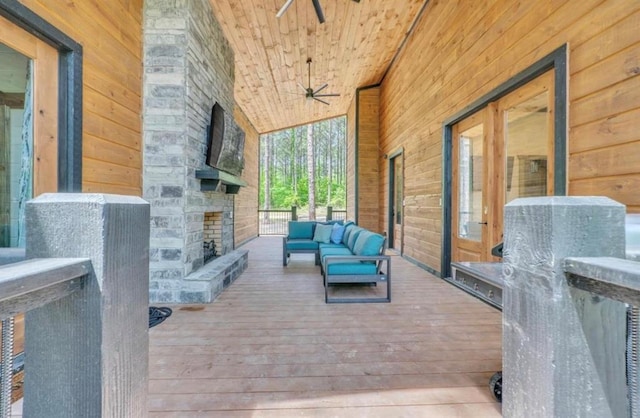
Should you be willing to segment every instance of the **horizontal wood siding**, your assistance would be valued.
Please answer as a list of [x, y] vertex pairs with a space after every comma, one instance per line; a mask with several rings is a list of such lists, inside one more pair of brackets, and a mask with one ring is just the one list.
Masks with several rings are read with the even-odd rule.
[[241, 187], [239, 192], [234, 199], [234, 246], [238, 246], [251, 239], [257, 237], [258, 233], [258, 219], [259, 163], [259, 135], [240, 108], [236, 106], [234, 113], [235, 122], [245, 131], [244, 158], [244, 169], [241, 177], [249, 184], [245, 187]]
[[[380, 115], [381, 153], [389, 153], [403, 146], [405, 150], [405, 215], [404, 244], [405, 254], [439, 271], [441, 250], [442, 132], [443, 121], [565, 43], [569, 44], [569, 133], [568, 190], [571, 195], [605, 195], [626, 204], [630, 212], [640, 212], [640, 199], [637, 192], [640, 182], [640, 53], [640, 2], [633, 0], [602, 1], [594, 0], [560, 2], [549, 0], [527, 2], [463, 0], [459, 2], [430, 2], [402, 52], [382, 83]], [[381, 165], [381, 179], [388, 178], [388, 165]], [[385, 215], [381, 210], [379, 214], [382, 223]]]
[[83, 191], [137, 195], [141, 195], [141, 169], [142, 163], [141, 130], [142, 56], [142, 0], [112, 0], [104, 2], [82, 1], [71, 2], [36, 0], [22, 0], [24, 5], [75, 40], [83, 45]]
[[379, 129], [380, 87], [364, 88], [358, 91], [357, 151], [358, 169], [357, 175], [358, 179], [358, 225], [373, 231], [380, 232], [379, 223], [379, 201], [378, 196], [379, 190], [380, 160], [379, 145]]

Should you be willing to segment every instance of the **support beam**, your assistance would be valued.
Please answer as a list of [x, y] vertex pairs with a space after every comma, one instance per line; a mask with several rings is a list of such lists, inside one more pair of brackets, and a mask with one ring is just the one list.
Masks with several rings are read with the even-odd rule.
[[24, 415], [35, 417], [147, 417], [148, 369], [148, 334], [149, 204], [137, 197], [94, 194], [45, 194], [27, 203], [26, 214], [26, 258], [75, 257], [91, 259], [91, 268], [82, 288], [69, 296], [26, 313], [25, 318], [25, 351], [27, 355], [24, 398]]

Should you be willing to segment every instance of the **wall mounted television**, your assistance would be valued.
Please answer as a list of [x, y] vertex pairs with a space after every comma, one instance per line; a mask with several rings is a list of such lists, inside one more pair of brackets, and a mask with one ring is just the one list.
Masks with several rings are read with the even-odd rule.
[[215, 103], [212, 108], [211, 115], [211, 122], [207, 131], [207, 141], [206, 164], [211, 167], [227, 172], [236, 176], [240, 176], [244, 167], [244, 149], [245, 133], [235, 121], [232, 113], [225, 111], [219, 103]]
[[206, 164], [211, 167], [217, 167], [218, 162], [222, 148], [224, 137], [225, 125], [224, 114], [224, 110], [220, 104], [216, 103], [212, 107], [210, 123], [208, 127], [207, 138], [207, 143]]

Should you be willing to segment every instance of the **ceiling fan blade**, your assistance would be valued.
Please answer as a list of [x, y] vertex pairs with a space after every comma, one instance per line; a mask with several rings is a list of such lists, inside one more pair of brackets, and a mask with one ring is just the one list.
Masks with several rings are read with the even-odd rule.
[[315, 95], [314, 93], [314, 97], [338, 97], [341, 95], [339, 94], [321, 94]]
[[322, 103], [326, 105], [329, 105], [329, 103], [323, 100], [319, 99], [318, 98], [314, 96], [313, 99]]
[[280, 18], [289, 7], [292, 4], [293, 0], [287, 0], [280, 10], [277, 12], [276, 17], [279, 18]]
[[305, 87], [304, 86], [302, 83], [298, 82], [298, 84], [297, 82], [298, 86], [302, 88], [305, 92], [305, 93], [307, 92], [307, 88]]
[[328, 83], [326, 83], [324, 84], [312, 93], [315, 95], [316, 94], [327, 87], [328, 87]]
[[321, 24], [325, 22], [325, 20], [322, 9], [320, 5], [319, 0], [312, 0], [320, 25]]

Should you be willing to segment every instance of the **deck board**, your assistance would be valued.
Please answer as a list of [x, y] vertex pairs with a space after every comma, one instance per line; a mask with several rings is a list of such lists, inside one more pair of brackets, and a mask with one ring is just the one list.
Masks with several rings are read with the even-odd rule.
[[280, 237], [261, 237], [244, 245], [249, 251], [249, 268], [213, 304], [174, 307], [174, 314], [165, 322], [150, 330], [150, 417], [324, 417], [357, 416], [380, 417], [396, 416], [417, 417], [500, 417], [500, 408], [488, 391], [488, 378], [501, 367], [501, 317], [499, 312], [397, 256], [392, 257], [392, 302], [388, 304], [325, 304], [322, 280], [312, 255], [294, 254], [289, 267], [282, 267]]

